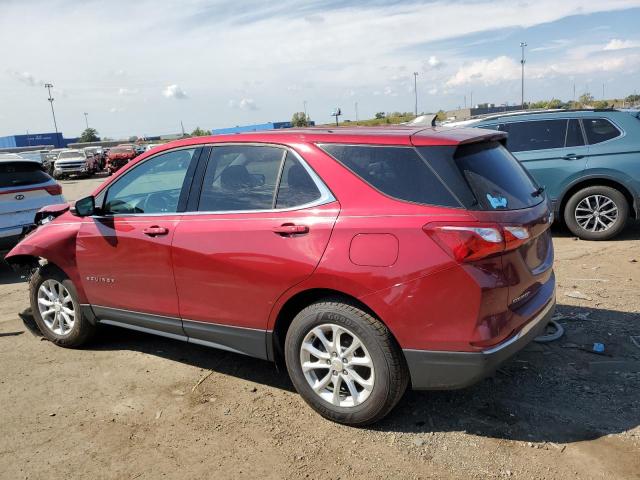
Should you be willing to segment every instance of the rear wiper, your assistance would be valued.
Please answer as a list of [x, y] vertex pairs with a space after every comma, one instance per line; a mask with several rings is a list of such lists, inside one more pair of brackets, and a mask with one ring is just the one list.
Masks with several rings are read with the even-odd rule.
[[545, 191], [545, 187], [543, 186], [542, 186], [530, 194], [533, 196], [531, 197], [536, 197], [541, 196], [544, 191]]

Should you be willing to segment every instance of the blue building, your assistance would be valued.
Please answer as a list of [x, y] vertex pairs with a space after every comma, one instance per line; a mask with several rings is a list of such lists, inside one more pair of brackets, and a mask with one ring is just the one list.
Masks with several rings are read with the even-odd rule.
[[[232, 134], [246, 132], [252, 132], [270, 130], [291, 128], [292, 126], [291, 122], [268, 122], [268, 123], [249, 125], [232, 127], [219, 129], [215, 129], [210, 132], [214, 135], [225, 134]], [[310, 126], [314, 125], [314, 121], [310, 121]]]
[[70, 143], [74, 142], [78, 139], [67, 139], [63, 137], [62, 133], [38, 133], [36, 134], [28, 134], [0, 137], [0, 148], [20, 148], [27, 147], [51, 145], [58, 148], [65, 147]]

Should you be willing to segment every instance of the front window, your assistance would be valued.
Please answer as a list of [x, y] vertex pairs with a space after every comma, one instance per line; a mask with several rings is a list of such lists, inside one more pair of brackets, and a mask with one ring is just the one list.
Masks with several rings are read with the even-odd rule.
[[196, 148], [171, 151], [149, 159], [131, 169], [119, 179], [108, 189], [104, 203], [103, 211], [107, 214], [112, 214], [173, 213], [177, 212], [180, 196], [188, 170], [193, 161]]

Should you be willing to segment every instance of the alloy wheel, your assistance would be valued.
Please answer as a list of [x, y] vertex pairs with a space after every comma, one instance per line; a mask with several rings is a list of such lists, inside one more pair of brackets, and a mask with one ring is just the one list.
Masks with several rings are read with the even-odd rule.
[[604, 195], [597, 194], [590, 195], [582, 199], [577, 205], [574, 212], [575, 219], [579, 226], [587, 231], [594, 232], [600, 232], [608, 230], [615, 224], [618, 219], [619, 214], [618, 207], [612, 199]]
[[62, 283], [52, 279], [48, 279], [43, 282], [38, 289], [37, 299], [39, 312], [46, 327], [51, 331], [57, 335], [64, 336], [70, 333], [75, 323], [76, 314], [71, 295]]
[[300, 348], [300, 361], [303, 374], [309, 385], [316, 394], [324, 400], [338, 407], [353, 407], [361, 404], [367, 400], [373, 390], [375, 379], [375, 373], [372, 358], [364, 344], [353, 332], [341, 326], [334, 324], [323, 324], [312, 329], [304, 338]]

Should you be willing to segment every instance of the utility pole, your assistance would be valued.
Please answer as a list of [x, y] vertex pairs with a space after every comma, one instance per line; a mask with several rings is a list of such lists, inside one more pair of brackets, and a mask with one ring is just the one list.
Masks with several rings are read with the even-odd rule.
[[307, 112], [307, 102], [305, 99], [303, 102], [303, 108], [305, 116], [305, 120], [308, 117]]
[[86, 129], [89, 129], [88, 118], [88, 113], [86, 112], [84, 112], [86, 127]]
[[53, 88], [53, 84], [47, 83], [43, 86], [48, 89], [48, 101], [50, 102], [52, 114], [54, 125], [56, 136], [55, 146], [58, 147], [60, 146], [59, 141], [59, 137], [56, 119], [53, 104], [54, 99], [51, 95], [51, 88]]
[[418, 112], [418, 105], [417, 86], [417, 80], [418, 72], [413, 72], [414, 78], [414, 84], [415, 104], [415, 114], [417, 118]]
[[467, 108], [466, 93], [464, 96], [464, 107], [465, 109]]
[[355, 107], [355, 113], [356, 123], [359, 120], [358, 115], [358, 102], [356, 101], [354, 105]]
[[181, 119], [180, 124], [181, 124], [182, 136], [183, 137], [185, 136], [185, 132], [182, 120]]
[[524, 110], [524, 81], [525, 57], [525, 48], [528, 44], [525, 42], [520, 42], [521, 52], [522, 52], [521, 61], [521, 106]]

